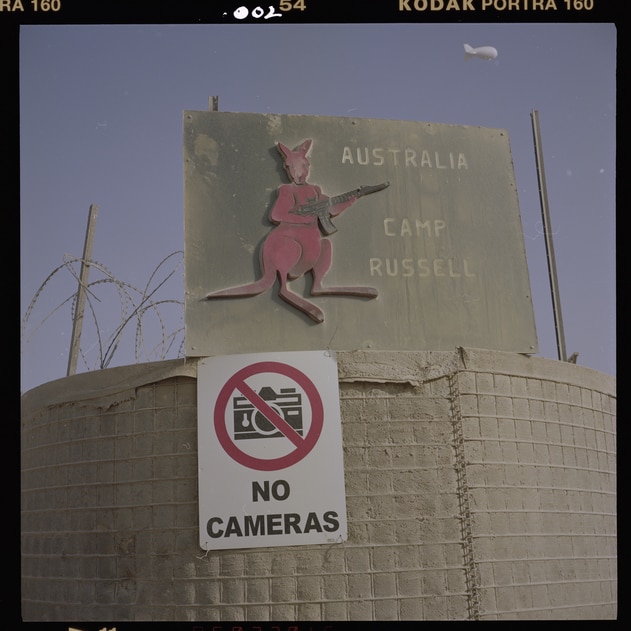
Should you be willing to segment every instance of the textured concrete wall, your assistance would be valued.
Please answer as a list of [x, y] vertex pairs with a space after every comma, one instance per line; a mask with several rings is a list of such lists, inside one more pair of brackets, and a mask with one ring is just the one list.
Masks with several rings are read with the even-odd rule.
[[205, 552], [198, 547], [197, 516], [196, 390], [195, 363], [175, 361], [89, 373], [46, 384], [23, 396], [22, 427], [22, 591], [24, 620], [253, 620], [416, 620], [577, 619], [616, 618], [617, 605], [615, 379], [575, 365], [505, 353], [463, 349], [455, 352], [373, 353], [338, 353], [349, 536], [344, 544]]

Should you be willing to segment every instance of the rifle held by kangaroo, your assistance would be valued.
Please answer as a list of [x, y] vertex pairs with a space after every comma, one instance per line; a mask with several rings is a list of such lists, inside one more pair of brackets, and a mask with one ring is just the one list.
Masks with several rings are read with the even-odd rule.
[[329, 235], [335, 233], [337, 229], [331, 220], [328, 209], [333, 206], [340, 203], [345, 202], [351, 197], [357, 198], [381, 191], [389, 186], [391, 182], [386, 182], [376, 185], [363, 185], [358, 188], [325, 200], [309, 202], [290, 212], [301, 216], [312, 215], [317, 215], [320, 228], [325, 235]]

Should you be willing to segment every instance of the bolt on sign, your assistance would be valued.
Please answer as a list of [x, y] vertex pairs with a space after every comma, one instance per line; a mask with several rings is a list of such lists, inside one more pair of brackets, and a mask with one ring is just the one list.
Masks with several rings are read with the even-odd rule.
[[518, 352], [538, 352], [525, 248], [508, 135], [505, 130], [442, 124], [369, 119], [186, 111], [184, 115], [186, 330], [187, 356], [322, 349], [447, 350], [463, 346]]
[[223, 356], [202, 359], [198, 364], [198, 458], [200, 546], [204, 549], [244, 548], [344, 542], [347, 538], [347, 525], [337, 365], [335, 354], [329, 350]]

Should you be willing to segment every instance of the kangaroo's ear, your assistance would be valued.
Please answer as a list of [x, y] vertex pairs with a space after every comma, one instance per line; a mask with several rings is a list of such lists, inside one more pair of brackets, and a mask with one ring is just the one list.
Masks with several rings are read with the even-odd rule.
[[277, 142], [277, 148], [286, 160], [287, 159], [291, 153], [291, 150], [281, 142]]
[[300, 145], [296, 147], [294, 151], [300, 152], [301, 153], [306, 156], [306, 155], [310, 149], [312, 144], [312, 139], [308, 139], [304, 141]]

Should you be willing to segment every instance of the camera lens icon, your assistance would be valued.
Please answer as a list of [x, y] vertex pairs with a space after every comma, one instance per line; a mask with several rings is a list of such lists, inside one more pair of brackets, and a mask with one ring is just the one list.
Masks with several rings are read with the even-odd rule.
[[[251, 419], [252, 428], [259, 434], [267, 437], [278, 432], [277, 428], [260, 412], [256, 412]], [[274, 404], [270, 404], [270, 408], [283, 419], [283, 413], [279, 407]], [[246, 419], [243, 424], [247, 425], [251, 422]]]

